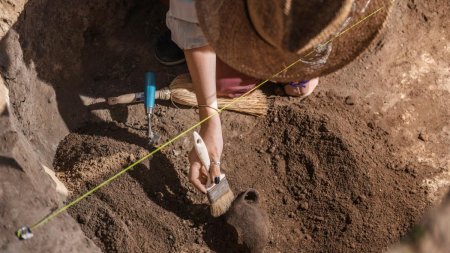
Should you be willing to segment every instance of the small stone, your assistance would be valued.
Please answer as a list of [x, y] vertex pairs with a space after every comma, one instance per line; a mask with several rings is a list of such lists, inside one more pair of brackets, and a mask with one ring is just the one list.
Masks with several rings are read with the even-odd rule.
[[288, 202], [288, 200], [286, 196], [284, 196], [283, 195], [282, 202], [285, 206]]
[[347, 96], [345, 99], [345, 103], [348, 105], [353, 105], [355, 104], [355, 100], [353, 96]]
[[277, 123], [278, 121], [279, 123], [279, 118], [278, 117], [274, 117], [273, 122]]
[[175, 156], [179, 156], [181, 153], [181, 151], [179, 150], [173, 150], [173, 155]]
[[305, 239], [309, 241], [313, 239], [312, 238], [309, 234], [305, 234], [304, 236], [304, 240]]
[[295, 216], [296, 215], [292, 212], [289, 212], [288, 217], [290, 218], [294, 218]]
[[374, 125], [373, 122], [368, 122], [367, 125], [369, 128], [374, 129]]
[[303, 200], [304, 199], [306, 199], [306, 195], [302, 193], [303, 194], [299, 194], [299, 198]]
[[201, 240], [198, 236], [195, 240], [196, 245], [197, 244], [201, 244]]
[[174, 240], [174, 237], [171, 235], [170, 236], [169, 234], [168, 239], [172, 241]]
[[355, 197], [353, 201], [356, 205], [357, 204], [362, 203], [366, 201], [366, 197], [364, 195], [360, 195], [356, 197]]
[[129, 154], [128, 159], [129, 162], [134, 162], [136, 158], [135, 158], [134, 154]]
[[309, 209], [309, 205], [308, 202], [302, 202], [299, 207], [300, 207], [301, 210], [308, 210]]
[[[282, 193], [283, 191], [284, 190], [280, 187], [276, 187], [275, 189], [277, 192], [278, 193]], [[285, 197], [286, 196], [283, 196], [283, 200]]]
[[418, 139], [425, 142], [428, 141], [428, 137], [426, 133], [422, 132], [420, 132], [418, 136]]
[[359, 197], [361, 201], [362, 202], [366, 202], [367, 198], [366, 196], [362, 194], [362, 195], [359, 196]]
[[132, 222], [130, 220], [126, 220], [125, 223], [127, 226], [132, 226]]
[[274, 153], [276, 151], [276, 147], [275, 146], [271, 146], [268, 150], [269, 153]]
[[316, 215], [315, 220], [320, 221], [325, 221], [325, 218], [321, 216], [317, 216]]

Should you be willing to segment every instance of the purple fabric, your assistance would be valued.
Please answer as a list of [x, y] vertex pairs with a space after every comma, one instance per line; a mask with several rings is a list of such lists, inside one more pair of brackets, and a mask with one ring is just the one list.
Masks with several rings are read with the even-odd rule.
[[298, 82], [291, 82], [288, 84], [294, 87], [302, 88], [306, 88], [306, 84], [309, 82], [306, 80]]

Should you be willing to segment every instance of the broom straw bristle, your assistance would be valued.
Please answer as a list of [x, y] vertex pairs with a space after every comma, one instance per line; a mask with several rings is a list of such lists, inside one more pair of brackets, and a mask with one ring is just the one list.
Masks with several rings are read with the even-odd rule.
[[[225, 109], [249, 114], [258, 116], [267, 114], [268, 107], [267, 98], [261, 90], [257, 89], [242, 99], [238, 100], [234, 103]], [[174, 79], [170, 85], [170, 98], [173, 102], [184, 105], [191, 106], [197, 106], [196, 96], [192, 89], [192, 81], [189, 74], [183, 74], [178, 76]], [[219, 108], [222, 108], [231, 102], [234, 98], [218, 98], [218, 104]]]
[[229, 190], [219, 198], [213, 203], [211, 203], [210, 207], [211, 215], [214, 217], [218, 217], [226, 213], [230, 207], [234, 199], [234, 195], [232, 191], [230, 190]]

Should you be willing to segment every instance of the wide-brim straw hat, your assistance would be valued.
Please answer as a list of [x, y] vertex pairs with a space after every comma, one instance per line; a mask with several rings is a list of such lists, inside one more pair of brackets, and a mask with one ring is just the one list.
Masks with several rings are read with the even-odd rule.
[[[368, 47], [381, 30], [387, 18], [393, 0], [196, 0], [197, 13], [200, 25], [206, 37], [220, 59], [227, 64], [238, 71], [253, 77], [283, 82], [304, 80], [328, 74], [341, 68], [352, 61]], [[320, 46], [367, 16], [381, 8], [382, 9], [325, 46]], [[302, 60], [276, 77], [272, 76], [299, 59]]]

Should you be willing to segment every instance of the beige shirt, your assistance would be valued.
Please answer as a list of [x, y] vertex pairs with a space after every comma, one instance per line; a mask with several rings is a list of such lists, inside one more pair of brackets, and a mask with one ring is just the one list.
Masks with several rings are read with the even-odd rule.
[[195, 1], [193, 0], [170, 0], [170, 8], [167, 14], [169, 16], [186, 21], [193, 23], [198, 23], [197, 13], [196, 12], [195, 5]]

